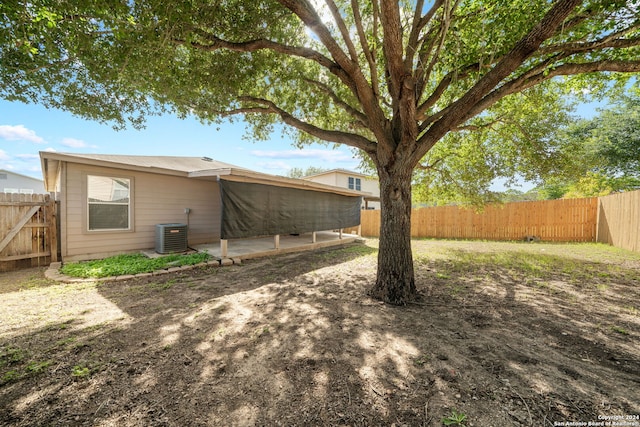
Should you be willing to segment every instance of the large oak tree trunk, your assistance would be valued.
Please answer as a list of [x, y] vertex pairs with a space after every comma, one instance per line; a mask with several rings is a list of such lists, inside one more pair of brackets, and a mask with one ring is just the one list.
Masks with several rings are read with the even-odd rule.
[[411, 247], [411, 186], [412, 168], [396, 168], [392, 171], [379, 167], [381, 207], [381, 224], [379, 245], [378, 266], [376, 283], [370, 291], [371, 296], [391, 304], [403, 305], [417, 298], [417, 291], [415, 285], [413, 263]]

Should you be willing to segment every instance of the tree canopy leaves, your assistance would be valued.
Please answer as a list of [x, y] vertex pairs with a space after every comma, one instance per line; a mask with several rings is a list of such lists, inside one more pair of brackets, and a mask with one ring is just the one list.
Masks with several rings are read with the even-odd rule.
[[[103, 0], [12, 0], [0, 3], [0, 96], [5, 99], [38, 102], [92, 119], [141, 126], [145, 115], [165, 112], [196, 116], [206, 122], [243, 114], [256, 138], [267, 138], [277, 121], [290, 126], [301, 143], [317, 140], [354, 147], [369, 156], [380, 178], [383, 221], [379, 253], [404, 253], [403, 260], [380, 257], [378, 284], [395, 282], [411, 290], [384, 299], [399, 304], [413, 292], [410, 247], [409, 239], [395, 240], [391, 236], [409, 236], [412, 170], [440, 167], [442, 176], [468, 180], [476, 169], [479, 192], [492, 174], [549, 170], [558, 150], [544, 123], [558, 119], [540, 101], [552, 98], [560, 83], [574, 94], [587, 93], [598, 95], [623, 87], [629, 76], [640, 71], [640, 16], [638, 2], [630, 0], [433, 0], [252, 0]], [[447, 170], [440, 159], [468, 158], [466, 162], [449, 161]], [[532, 124], [538, 116], [542, 123], [537, 130]], [[540, 167], [529, 168], [535, 156]]]

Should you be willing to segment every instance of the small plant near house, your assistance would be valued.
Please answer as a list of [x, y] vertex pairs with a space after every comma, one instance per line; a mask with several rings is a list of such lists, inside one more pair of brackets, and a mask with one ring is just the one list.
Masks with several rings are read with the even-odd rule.
[[464, 426], [467, 418], [466, 414], [465, 414], [461, 412], [457, 412], [456, 410], [452, 410], [452, 414], [442, 419], [442, 423], [446, 426]]
[[193, 265], [210, 260], [210, 255], [205, 253], [196, 253], [187, 255], [177, 254], [169, 255], [156, 258], [149, 258], [142, 254], [127, 254], [119, 255], [99, 260], [73, 263], [66, 264], [61, 268], [61, 272], [69, 276], [83, 278], [99, 278], [124, 275], [132, 275], [142, 273], [148, 273], [166, 268], [187, 265]]

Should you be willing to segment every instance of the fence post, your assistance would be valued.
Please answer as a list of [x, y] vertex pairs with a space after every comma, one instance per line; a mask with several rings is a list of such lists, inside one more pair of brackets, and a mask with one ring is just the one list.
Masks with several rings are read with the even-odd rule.
[[59, 206], [53, 198], [49, 198], [48, 202], [49, 212], [48, 218], [49, 234], [49, 242], [50, 258], [52, 263], [58, 261], [58, 245], [57, 222], [58, 213], [57, 210], [58, 206]]

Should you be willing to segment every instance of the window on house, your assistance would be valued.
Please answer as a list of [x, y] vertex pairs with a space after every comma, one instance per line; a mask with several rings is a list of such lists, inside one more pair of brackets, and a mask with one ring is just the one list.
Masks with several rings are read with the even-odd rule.
[[34, 190], [32, 189], [26, 189], [22, 188], [19, 190], [20, 194], [33, 194], [34, 192]]
[[7, 188], [5, 186], [4, 190], [4, 193], [19, 193], [19, 189], [17, 188]]
[[115, 178], [103, 176], [94, 176], [88, 175], [87, 180], [88, 224], [88, 230], [126, 230], [130, 229], [130, 180], [125, 178]]
[[352, 190], [362, 191], [361, 190], [361, 180], [360, 178], [348, 177], [348, 188]]
[[6, 180], [8, 179], [8, 175], [5, 173], [0, 173], [0, 180]]

